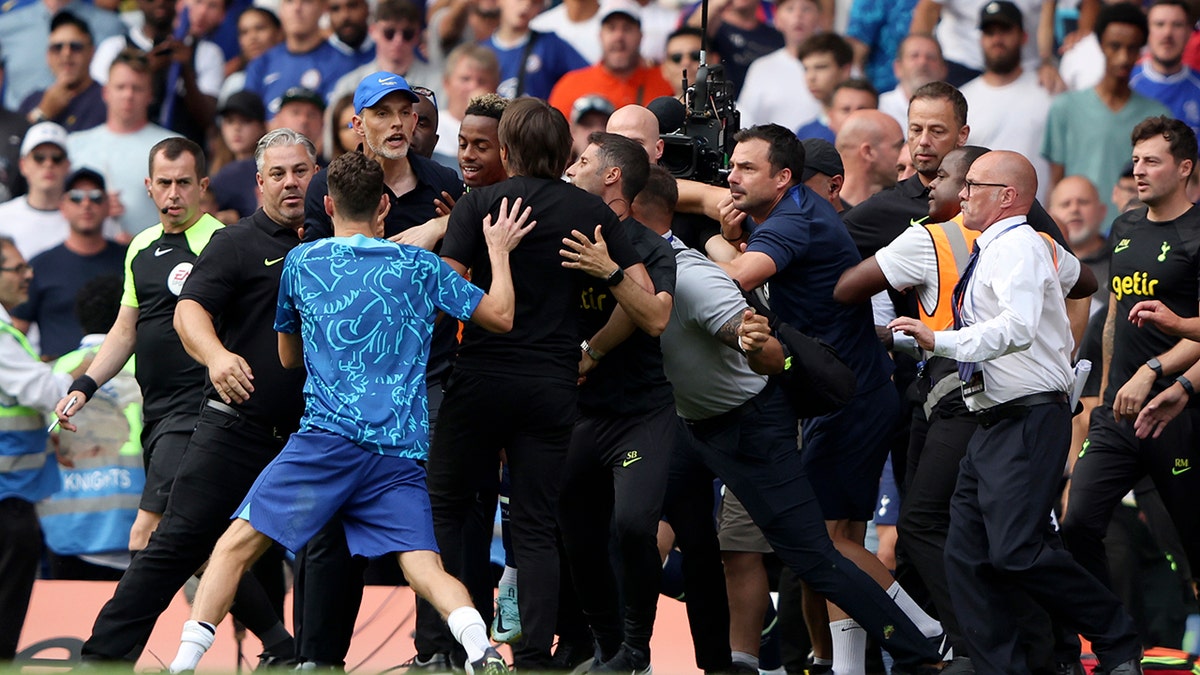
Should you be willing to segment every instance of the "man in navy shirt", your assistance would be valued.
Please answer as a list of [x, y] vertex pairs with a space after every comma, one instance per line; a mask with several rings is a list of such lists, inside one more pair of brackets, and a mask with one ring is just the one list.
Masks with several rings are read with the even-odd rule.
[[[731, 243], [733, 258], [725, 268], [744, 289], [756, 289], [770, 280], [772, 307], [781, 320], [832, 345], [857, 375], [857, 392], [841, 411], [803, 421], [802, 461], [834, 544], [875, 582], [864, 588], [858, 585], [855, 592], [874, 597], [887, 588], [886, 619], [882, 606], [865, 612], [849, 604], [849, 580], [812, 586], [829, 597], [835, 653], [860, 655], [867, 631], [883, 644], [885, 623], [893, 624], [895, 633], [886, 638], [889, 651], [900, 660], [920, 663], [941, 655], [926, 639], [940, 645], [941, 626], [922, 611], [893, 580], [885, 567], [862, 547], [866, 524], [874, 510], [877, 486], [888, 450], [888, 440], [899, 415], [899, 397], [889, 378], [893, 367], [875, 334], [869, 304], [845, 306], [834, 301], [832, 291], [841, 273], [860, 259], [853, 242], [830, 203], [801, 183], [805, 153], [797, 137], [784, 127], [772, 124], [752, 127], [738, 134], [729, 179], [732, 203], [722, 236]], [[788, 561], [801, 578], [812, 577], [813, 561]], [[744, 254], [734, 248], [748, 239]], [[834, 662], [834, 670], [854, 667]], [[839, 640], [851, 645], [838, 650]]]

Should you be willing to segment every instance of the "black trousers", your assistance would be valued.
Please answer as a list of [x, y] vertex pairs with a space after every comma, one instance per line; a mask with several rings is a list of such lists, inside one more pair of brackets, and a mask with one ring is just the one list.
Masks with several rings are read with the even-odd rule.
[[1068, 507], [1062, 526], [1064, 539], [1069, 549], [1086, 569], [1108, 585], [1110, 579], [1103, 542], [1114, 507], [1127, 492], [1145, 475], [1151, 477], [1178, 533], [1195, 577], [1200, 566], [1200, 510], [1196, 505], [1196, 495], [1200, 493], [1200, 453], [1196, 445], [1200, 427], [1200, 410], [1188, 408], [1164, 428], [1160, 438], [1136, 439], [1131, 421], [1115, 422], [1111, 406], [1101, 405], [1094, 409], [1091, 417], [1087, 442], [1076, 463], [1072, 477]]
[[950, 502], [958, 476], [958, 471], [969, 441], [978, 427], [978, 423], [961, 402], [960, 394], [956, 391], [949, 396], [960, 396], [958, 402], [945, 402], [934, 408], [930, 419], [926, 421], [921, 410], [914, 416], [912, 442], [908, 452], [908, 462], [905, 482], [908, 488], [902, 501], [898, 523], [899, 545], [904, 557], [916, 571], [934, 606], [937, 615], [957, 655], [967, 656], [968, 652], [952, 602], [946, 576], [944, 557], [946, 538], [950, 523]]
[[682, 570], [685, 604], [697, 667], [707, 672], [723, 672], [731, 666], [729, 642], [729, 608], [722, 562], [714, 518], [714, 474], [704, 463], [682, 421], [675, 418], [675, 441], [670, 461], [666, 496], [663, 508], [665, 517], [675, 533], [676, 543], [682, 554]]
[[1029, 407], [1023, 416], [1004, 419], [976, 432], [969, 443], [951, 503], [951, 520], [945, 555], [949, 587], [977, 672], [982, 674], [1023, 672], [1028, 669], [1017, 621], [1009, 602], [1017, 590], [1028, 594], [1065, 628], [1090, 638], [1106, 670], [1140, 655], [1140, 645], [1131, 620], [1114, 594], [1083, 569], [1063, 547], [1049, 523], [1070, 441], [1070, 414], [1066, 403], [1046, 403]]
[[0, 500], [0, 661], [12, 660], [16, 653], [18, 642], [28, 609], [42, 551], [42, 535], [34, 504], [16, 496]]
[[559, 557], [556, 542], [556, 519], [562, 470], [577, 412], [577, 388], [574, 382], [541, 377], [483, 373], [457, 368], [448, 381], [426, 469], [436, 535], [447, 572], [461, 575], [464, 526], [472, 517], [477, 495], [496, 485], [501, 449], [506, 453], [511, 479], [511, 530], [518, 577], [518, 600], [524, 638], [514, 646], [514, 663], [520, 669], [547, 669], [550, 665], [550, 653], [558, 611]]
[[823, 514], [809, 482], [797, 447], [796, 419], [781, 391], [770, 383], [764, 391], [738, 408], [712, 419], [690, 422], [688, 428], [706, 465], [733, 490], [782, 562], [813, 588], [851, 615], [901, 666], [907, 668], [940, 661], [941, 655], [873, 579], [836, 551], [826, 532]]
[[[611, 656], [623, 642], [648, 655], [660, 588], [662, 566], [657, 547], [657, 527], [661, 518], [672, 448], [678, 428], [673, 403], [644, 414], [625, 418], [583, 415], [575, 427], [564, 468], [558, 519], [580, 606], [604, 655]], [[610, 522], [619, 552], [621, 578], [619, 586], [610, 562]]]
[[[286, 440], [285, 436], [246, 420], [206, 406], [202, 411], [189, 448], [181, 462], [163, 518], [146, 548], [135, 556], [118, 585], [114, 595], [97, 616], [91, 636], [82, 648], [83, 660], [137, 660], [159, 616], [167, 608], [175, 594], [209, 557], [215, 544], [228, 527], [230, 519], [262, 469], [280, 451]], [[252, 631], [260, 636], [281, 621], [272, 608], [271, 600], [253, 576], [247, 573], [240, 584], [232, 614]]]

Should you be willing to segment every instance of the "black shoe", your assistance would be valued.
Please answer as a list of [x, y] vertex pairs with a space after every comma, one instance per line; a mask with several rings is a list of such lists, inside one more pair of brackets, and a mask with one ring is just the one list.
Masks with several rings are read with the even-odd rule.
[[759, 671], [758, 668], [746, 663], [734, 661], [726, 672], [732, 675], [758, 675]]
[[449, 674], [454, 672], [449, 659], [449, 655], [444, 653], [436, 653], [425, 657], [418, 655], [414, 656], [412, 660], [403, 665], [408, 673]]
[[475, 661], [466, 664], [466, 671], [467, 675], [503, 675], [511, 672], [503, 658], [495, 648], [489, 647], [481, 658]]
[[1078, 658], [1072, 662], [1057, 662], [1055, 665], [1055, 675], [1085, 675], [1086, 672]]
[[560, 640], [557, 644], [551, 660], [551, 670], [557, 671], [570, 672], [592, 659], [595, 653], [594, 646], [590, 640], [585, 642], [565, 642]]
[[265, 669], [292, 669], [298, 665], [294, 656], [281, 656], [275, 655], [269, 652], [265, 652], [259, 655], [256, 670]]
[[970, 658], [964, 657], [957, 657], [951, 660], [945, 661], [937, 665], [927, 664], [908, 670], [898, 667], [893, 667], [891, 675], [974, 675], [974, 668]]
[[614, 657], [598, 665], [594, 665], [588, 672], [593, 673], [630, 673], [634, 675], [652, 675], [649, 656], [648, 654], [630, 646], [623, 644]]

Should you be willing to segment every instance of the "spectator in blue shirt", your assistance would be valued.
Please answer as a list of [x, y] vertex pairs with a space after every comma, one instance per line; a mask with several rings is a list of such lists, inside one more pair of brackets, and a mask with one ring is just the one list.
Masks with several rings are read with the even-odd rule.
[[532, 31], [529, 25], [540, 9], [540, 4], [531, 0], [500, 0], [500, 21], [498, 29], [483, 44], [494, 51], [499, 62], [501, 82], [497, 93], [508, 98], [523, 96], [548, 98], [555, 83], [566, 73], [590, 65], [577, 51], [555, 33]]
[[1148, 12], [1149, 33], [1147, 42], [1149, 58], [1133, 68], [1129, 86], [1140, 94], [1158, 101], [1169, 108], [1172, 116], [1183, 121], [1196, 132], [1200, 134], [1200, 74], [1182, 62], [1183, 53], [1194, 28], [1187, 5], [1181, 0], [1155, 0]]

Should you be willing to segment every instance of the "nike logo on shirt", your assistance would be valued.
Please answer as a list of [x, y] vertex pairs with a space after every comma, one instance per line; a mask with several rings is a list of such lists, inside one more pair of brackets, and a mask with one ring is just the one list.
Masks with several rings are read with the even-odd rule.
[[165, 248], [157, 247], [154, 253], [154, 257], [159, 257], [173, 250], [173, 248]]
[[285, 259], [282, 257], [272, 260], [263, 258], [265, 266], [271, 266], [276, 264]]

